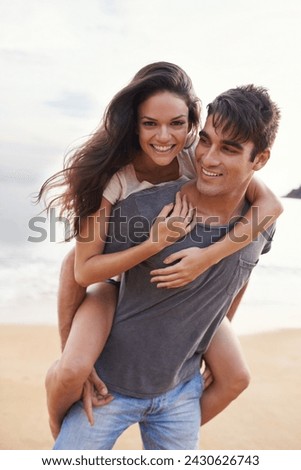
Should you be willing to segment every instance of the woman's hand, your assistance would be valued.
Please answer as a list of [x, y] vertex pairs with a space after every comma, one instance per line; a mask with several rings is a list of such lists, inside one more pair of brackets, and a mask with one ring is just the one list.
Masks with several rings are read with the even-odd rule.
[[176, 195], [175, 203], [172, 203], [165, 206], [158, 215], [150, 231], [149, 241], [158, 246], [158, 251], [174, 243], [188, 234], [192, 230], [196, 223], [194, 210], [190, 203], [188, 203], [186, 195], [182, 196], [179, 191]]
[[163, 262], [167, 264], [176, 263], [168, 267], [157, 269], [151, 271], [151, 283], [157, 283], [157, 288], [172, 288], [181, 287], [191, 282], [208, 269], [213, 264], [211, 256], [211, 251], [207, 248], [202, 248], [192, 247], [190, 248], [184, 249], [170, 255]]

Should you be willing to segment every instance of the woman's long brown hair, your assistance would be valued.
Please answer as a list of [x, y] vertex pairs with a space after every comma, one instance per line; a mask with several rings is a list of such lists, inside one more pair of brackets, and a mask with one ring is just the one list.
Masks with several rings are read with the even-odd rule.
[[[168, 91], [181, 97], [186, 103], [189, 110], [189, 122], [192, 141], [196, 137], [199, 125], [200, 108], [199, 100], [196, 96], [190, 79], [184, 71], [176, 65], [166, 62], [156, 62], [142, 68], [134, 77], [131, 82], [115, 95], [106, 109], [99, 129], [79, 148], [65, 158], [63, 170], [56, 173], [47, 179], [40, 188], [37, 198], [37, 202], [44, 200], [47, 212], [53, 206], [60, 206], [60, 215], [68, 218], [72, 228], [71, 233], [65, 239], [69, 240], [78, 235], [80, 220], [97, 211], [100, 205], [103, 191], [113, 174], [132, 161], [140, 149], [137, 131], [137, 110], [139, 105], [151, 96], [161, 91]], [[46, 195], [57, 188], [62, 192], [57, 195], [53, 195], [46, 203]]]

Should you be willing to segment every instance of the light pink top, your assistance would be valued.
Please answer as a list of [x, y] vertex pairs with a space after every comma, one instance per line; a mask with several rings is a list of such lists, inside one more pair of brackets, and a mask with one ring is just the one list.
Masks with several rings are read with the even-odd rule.
[[[126, 166], [114, 174], [104, 190], [103, 196], [113, 205], [129, 196], [131, 194], [154, 186], [155, 185], [147, 181], [138, 181], [133, 164], [131, 163]], [[179, 165], [179, 176], [185, 176], [190, 179], [195, 178], [196, 174], [194, 154], [194, 147], [182, 151], [177, 157]], [[164, 183], [158, 184], [163, 186]]]

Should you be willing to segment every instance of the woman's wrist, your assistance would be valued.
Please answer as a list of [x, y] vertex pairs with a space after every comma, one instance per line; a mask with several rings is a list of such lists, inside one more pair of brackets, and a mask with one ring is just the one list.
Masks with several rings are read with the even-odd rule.
[[225, 256], [223, 253], [224, 249], [223, 251], [219, 242], [216, 242], [203, 249], [201, 249], [206, 251], [206, 256], [208, 268], [220, 262]]
[[142, 243], [142, 244], [148, 252], [149, 256], [151, 256], [156, 254], [165, 248], [168, 245], [165, 243], [159, 242], [159, 240], [154, 240], [150, 237], [146, 240]]

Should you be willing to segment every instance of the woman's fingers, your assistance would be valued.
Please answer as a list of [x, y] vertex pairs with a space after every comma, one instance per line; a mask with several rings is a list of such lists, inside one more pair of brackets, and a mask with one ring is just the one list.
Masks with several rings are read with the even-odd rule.
[[166, 205], [165, 205], [160, 212], [157, 217], [157, 219], [164, 217], [162, 218], [164, 218], [168, 217], [171, 213], [171, 212], [174, 207], [174, 203], [170, 203]]
[[178, 192], [175, 198], [175, 202], [164, 206], [156, 218], [150, 232], [150, 239], [152, 243], [158, 242], [160, 246], [165, 247], [174, 243], [188, 234], [194, 227], [196, 223], [195, 211], [188, 201], [186, 196], [181, 196], [180, 192]]

